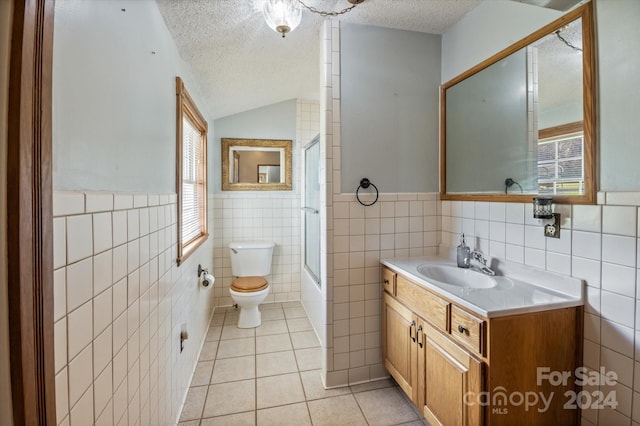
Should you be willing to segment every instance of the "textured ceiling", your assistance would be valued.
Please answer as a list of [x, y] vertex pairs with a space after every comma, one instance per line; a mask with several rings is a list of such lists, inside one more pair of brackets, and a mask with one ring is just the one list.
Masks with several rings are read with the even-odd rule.
[[[183, 59], [188, 63], [200, 83], [208, 108], [214, 119], [294, 98], [319, 99], [319, 32], [323, 17], [303, 9], [301, 25], [284, 39], [268, 27], [262, 15], [263, 0], [156, 0], [162, 15]], [[437, 34], [443, 33], [484, 0], [367, 0], [350, 12], [340, 16], [340, 21]], [[580, 0], [514, 0], [533, 5], [566, 10]], [[308, 5], [323, 10], [340, 10], [350, 5], [346, 0], [305, 0]]]
[[[323, 18], [304, 9], [301, 24], [284, 39], [268, 27], [262, 15], [263, 0], [157, 0], [161, 12], [183, 59], [190, 65], [201, 86], [209, 111], [217, 118], [294, 98], [319, 99], [319, 33]], [[350, 12], [340, 17], [340, 21], [441, 34], [483, 0], [367, 0]], [[345, 0], [307, 0], [307, 4], [323, 10], [340, 10], [350, 4]]]

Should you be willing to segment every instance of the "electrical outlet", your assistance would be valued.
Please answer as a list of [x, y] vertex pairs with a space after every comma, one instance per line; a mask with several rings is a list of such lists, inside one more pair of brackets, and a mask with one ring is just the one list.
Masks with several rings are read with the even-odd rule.
[[554, 213], [554, 223], [552, 224], [548, 224], [544, 226], [544, 233], [545, 237], [556, 238], [560, 238], [560, 215], [556, 213]]

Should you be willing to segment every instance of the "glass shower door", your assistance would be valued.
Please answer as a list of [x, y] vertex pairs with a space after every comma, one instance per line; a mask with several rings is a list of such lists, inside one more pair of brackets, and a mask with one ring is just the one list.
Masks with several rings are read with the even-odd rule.
[[320, 205], [320, 185], [319, 172], [320, 150], [319, 137], [317, 136], [306, 146], [304, 151], [305, 171], [305, 197], [303, 210], [304, 214], [305, 242], [305, 251], [304, 255], [305, 263], [305, 268], [319, 286], [320, 284], [320, 217], [319, 213]]

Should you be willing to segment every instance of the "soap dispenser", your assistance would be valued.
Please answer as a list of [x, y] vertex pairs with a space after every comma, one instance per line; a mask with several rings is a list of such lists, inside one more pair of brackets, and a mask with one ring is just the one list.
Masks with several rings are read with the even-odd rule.
[[457, 266], [461, 268], [470, 268], [470, 248], [466, 244], [464, 234], [461, 234], [461, 239], [460, 243], [457, 247]]

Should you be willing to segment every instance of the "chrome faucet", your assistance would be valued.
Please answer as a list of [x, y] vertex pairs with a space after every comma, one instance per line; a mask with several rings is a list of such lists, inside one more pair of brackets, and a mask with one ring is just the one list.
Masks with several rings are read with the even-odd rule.
[[470, 255], [470, 267], [483, 273], [491, 276], [495, 276], [497, 274], [491, 268], [487, 266], [487, 260], [481, 252], [477, 250], [473, 250]]

